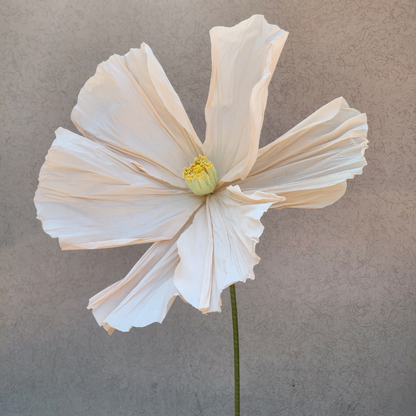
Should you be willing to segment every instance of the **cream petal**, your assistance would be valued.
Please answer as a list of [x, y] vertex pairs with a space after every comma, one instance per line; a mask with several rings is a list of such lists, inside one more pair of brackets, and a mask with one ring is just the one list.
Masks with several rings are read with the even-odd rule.
[[288, 192], [284, 192], [285, 196], [285, 200], [273, 204], [271, 208], [279, 209], [286, 208], [298, 208], [313, 209], [322, 208], [335, 202], [343, 196], [346, 190], [347, 184], [345, 180], [343, 182], [323, 188], [304, 190]]
[[116, 329], [127, 333], [132, 327], [143, 327], [155, 322], [162, 322], [174, 301], [178, 293], [173, 281], [174, 272], [179, 260], [176, 243], [177, 237], [171, 240], [154, 243], [141, 259], [137, 263], [125, 278], [105, 289], [90, 299], [88, 309], [93, 309], [93, 314], [99, 325], [104, 327], [110, 334]]
[[62, 249], [66, 250], [103, 248], [165, 240], [172, 238], [204, 201], [188, 190], [175, 189], [141, 172], [126, 159], [102, 145], [61, 128], [56, 131], [57, 137], [53, 143], [40, 172], [39, 185], [35, 197], [38, 217], [42, 222], [44, 230], [53, 237], [58, 237]]
[[262, 15], [255, 15], [233, 27], [214, 27], [210, 32], [212, 48], [212, 71], [210, 89], [205, 112], [207, 125], [206, 138], [203, 147], [204, 153], [214, 164], [217, 170], [220, 183], [230, 182], [239, 179], [244, 179], [250, 171], [257, 157], [259, 139], [263, 121], [268, 92], [268, 86], [288, 34], [277, 26], [268, 24]]
[[366, 137], [368, 128], [365, 115], [354, 109], [350, 108], [345, 100], [341, 97], [324, 106], [284, 135], [267, 146], [259, 150], [258, 158], [246, 180], [237, 183], [244, 192], [251, 193], [257, 190], [284, 196], [285, 200], [273, 204], [272, 208], [283, 208], [287, 207], [302, 208], [320, 208], [335, 202], [344, 194], [346, 187], [346, 180], [362, 173], [362, 169], [367, 164], [363, 153], [368, 146]]
[[140, 49], [132, 49], [124, 56], [114, 55], [98, 66], [95, 75], [88, 80], [80, 92], [77, 103], [71, 115], [72, 120], [82, 134], [91, 139], [102, 143], [113, 150], [135, 161], [143, 169], [153, 176], [178, 187], [186, 188], [181, 175], [184, 167], [189, 165], [201, 151], [201, 144], [178, 97], [161, 66], [149, 46], [143, 43]]
[[255, 246], [263, 230], [263, 226], [260, 221], [262, 215], [273, 203], [283, 200], [277, 196], [259, 192], [252, 196], [244, 195], [238, 187], [230, 187], [220, 192], [208, 196], [205, 204], [197, 213], [191, 225], [180, 237], [177, 244], [180, 258], [180, 262], [175, 271], [174, 282], [177, 289], [186, 302], [205, 313], [221, 311], [221, 292], [230, 285], [238, 281], [245, 282], [248, 278], [254, 279], [253, 268], [260, 260], [255, 251]]

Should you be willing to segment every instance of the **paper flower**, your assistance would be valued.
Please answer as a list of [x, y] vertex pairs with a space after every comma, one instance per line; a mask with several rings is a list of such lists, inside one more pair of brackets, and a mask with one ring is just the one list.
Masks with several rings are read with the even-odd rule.
[[115, 329], [122, 331], [162, 321], [177, 295], [204, 313], [221, 311], [221, 291], [233, 283], [254, 278], [253, 267], [260, 261], [254, 250], [263, 229], [260, 218], [268, 208], [320, 208], [336, 202], [346, 191], [346, 180], [361, 172], [366, 163], [364, 155], [367, 127], [365, 114], [350, 108], [343, 98], [335, 99], [269, 145], [258, 148], [270, 80], [288, 34], [259, 15], [255, 15], [233, 27], [214, 27], [210, 32], [212, 47], [212, 75], [206, 110], [207, 129], [204, 144], [199, 140], [177, 95], [149, 46], [143, 43], [140, 49], [132, 49], [124, 56], [114, 55], [98, 66], [96, 73], [82, 88], [71, 118], [83, 137], [60, 127], [41, 171], [34, 203], [45, 232], [58, 239], [62, 250], [93, 249], [154, 242], [126, 277], [93, 297], [89, 304], [98, 323], [111, 333]]

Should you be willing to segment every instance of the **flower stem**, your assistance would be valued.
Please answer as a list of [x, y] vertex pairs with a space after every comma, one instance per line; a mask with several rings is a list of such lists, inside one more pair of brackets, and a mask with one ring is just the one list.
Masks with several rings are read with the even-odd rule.
[[234, 353], [234, 367], [235, 389], [235, 416], [240, 416], [240, 381], [239, 358], [239, 348], [238, 327], [237, 304], [236, 299], [235, 284], [230, 286], [230, 292], [232, 313], [233, 331]]

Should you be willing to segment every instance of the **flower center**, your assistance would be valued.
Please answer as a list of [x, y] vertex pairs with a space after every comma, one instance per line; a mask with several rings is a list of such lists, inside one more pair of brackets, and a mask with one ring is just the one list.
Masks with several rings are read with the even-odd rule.
[[197, 195], [204, 195], [212, 193], [216, 186], [218, 182], [218, 178], [216, 170], [212, 162], [209, 161], [206, 156], [199, 155], [189, 167], [185, 167], [183, 171], [183, 177], [187, 185], [191, 190], [191, 191]]

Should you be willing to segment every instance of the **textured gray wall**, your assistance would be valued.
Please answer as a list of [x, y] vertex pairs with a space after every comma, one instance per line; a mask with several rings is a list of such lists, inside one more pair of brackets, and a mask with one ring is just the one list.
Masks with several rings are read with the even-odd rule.
[[330, 100], [343, 95], [350, 105], [368, 114], [370, 147], [366, 154], [369, 163], [362, 175], [350, 181], [346, 195], [334, 205], [321, 210], [297, 210], [269, 211], [262, 219], [266, 229], [256, 249], [262, 260], [255, 269], [256, 281], [237, 285], [241, 339], [242, 415], [293, 416], [416, 416], [415, 197], [415, 98], [416, 14], [414, 0], [334, 0], [228, 1], [225, 6], [221, 0], [152, 1], [2, 0], [0, 4], [1, 129], [1, 191], [0, 416], [149, 415], [211, 416], [233, 414], [232, 333], [228, 291], [223, 294], [223, 313], [205, 316], [177, 299], [163, 324], [108, 336], [86, 308], [88, 298], [125, 275], [149, 246], [89, 251], [61, 252], [57, 242], [43, 232], [32, 201], [37, 184], [38, 173], [59, 126], [75, 131], [69, 117], [83, 83], [93, 74], [97, 65], [114, 53], [123, 54], [145, 41], [151, 46], [183, 102], [199, 136], [203, 138], [205, 129], [204, 111], [211, 71], [209, 29], [217, 25], [231, 26], [258, 12], [290, 33], [271, 84], [261, 145], [273, 140]]

